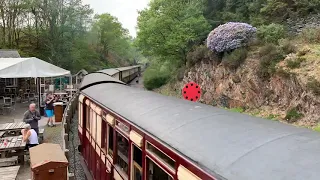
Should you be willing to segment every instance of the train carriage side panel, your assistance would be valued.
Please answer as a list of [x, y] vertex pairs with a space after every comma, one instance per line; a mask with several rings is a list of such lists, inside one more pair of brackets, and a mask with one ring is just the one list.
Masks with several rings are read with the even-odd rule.
[[[319, 161], [320, 155], [317, 151], [320, 144], [320, 135], [307, 129], [299, 128], [250, 116], [243, 114], [230, 112], [225, 110], [198, 103], [191, 102], [129, 87], [121, 84], [109, 83], [95, 85], [81, 91], [89, 98], [106, 111], [113, 114], [116, 120], [129, 124], [130, 128], [135, 127], [144, 133], [144, 151], [151, 161], [154, 161], [154, 166], [158, 166], [176, 179], [223, 179], [235, 180], [239, 179], [254, 180], [282, 179], [299, 180], [306, 176], [310, 180], [318, 180], [320, 174], [319, 167], [315, 166]], [[160, 159], [167, 155], [176, 162], [174, 170], [170, 170]], [[148, 148], [147, 141], [151, 142], [158, 151]], [[163, 152], [160, 158], [152, 155], [152, 151], [159, 153]], [[300, 171], [304, 167], [310, 167], [309, 171]], [[297, 165], [291, 162], [301, 162], [305, 163]], [[144, 174], [149, 166], [144, 165]], [[287, 171], [281, 171], [282, 167], [286, 167]], [[301, 147], [296, 144], [303, 144], [303, 152]], [[231, 139], [233, 143], [224, 140]], [[118, 142], [114, 141], [114, 147]], [[117, 152], [115, 148], [114, 158]], [[114, 161], [113, 166], [118, 163]], [[251, 163], [256, 160], [258, 163]]]
[[116, 79], [121, 80], [120, 77], [120, 72], [115, 73], [112, 77], [114, 77]]

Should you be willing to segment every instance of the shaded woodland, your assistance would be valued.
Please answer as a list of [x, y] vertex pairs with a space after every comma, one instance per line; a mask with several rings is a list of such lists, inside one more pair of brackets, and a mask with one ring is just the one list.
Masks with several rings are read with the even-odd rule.
[[120, 22], [114, 17], [109, 14], [94, 15], [93, 11], [89, 5], [83, 5], [82, 0], [0, 0], [0, 49], [17, 49], [22, 57], [29, 57], [34, 56], [75, 72], [83, 68], [92, 71], [109, 67], [121, 66], [133, 64], [140, 58], [140, 55], [132, 45], [133, 39], [129, 35], [127, 30], [123, 28]]

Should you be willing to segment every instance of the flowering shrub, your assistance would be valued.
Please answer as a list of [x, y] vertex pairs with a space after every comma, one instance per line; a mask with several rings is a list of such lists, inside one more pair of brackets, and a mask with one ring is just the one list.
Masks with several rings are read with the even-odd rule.
[[257, 29], [249, 24], [236, 22], [229, 22], [227, 23], [219, 26], [212, 31], [210, 33], [207, 38], [207, 47], [211, 50], [215, 52], [221, 53], [222, 52], [229, 51], [242, 47], [247, 46], [250, 41], [256, 36], [256, 33]]

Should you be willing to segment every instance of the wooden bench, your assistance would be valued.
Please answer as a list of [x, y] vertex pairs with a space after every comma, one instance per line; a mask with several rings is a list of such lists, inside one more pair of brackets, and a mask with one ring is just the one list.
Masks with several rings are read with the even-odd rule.
[[18, 163], [18, 156], [12, 156], [14, 157], [6, 158], [1, 158], [0, 161], [0, 167], [14, 166], [15, 165]]
[[0, 176], [2, 180], [15, 180], [17, 176], [20, 166], [12, 166], [8, 167], [4, 167], [0, 168]]
[[38, 143], [42, 143], [44, 138], [44, 130], [46, 129], [42, 128], [44, 129], [39, 129], [39, 136], [38, 134], [39, 140], [40, 142]]

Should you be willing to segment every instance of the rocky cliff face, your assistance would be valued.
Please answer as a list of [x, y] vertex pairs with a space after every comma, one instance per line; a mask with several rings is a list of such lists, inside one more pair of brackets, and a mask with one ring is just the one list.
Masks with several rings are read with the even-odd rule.
[[320, 14], [312, 14], [306, 17], [300, 18], [291, 18], [287, 20], [287, 24], [289, 32], [295, 34], [299, 33], [300, 32], [305, 28], [320, 28]]
[[[296, 108], [298, 112], [303, 114], [303, 117], [293, 123], [304, 126], [316, 126], [320, 118], [320, 96], [315, 95], [311, 90], [307, 88], [308, 78], [312, 77], [320, 79], [320, 61], [316, 58], [306, 58], [307, 60], [301, 64], [301, 68], [291, 70], [286, 67], [286, 63], [291, 57], [289, 56], [277, 66], [282, 66], [286, 71], [286, 76], [275, 74], [270, 80], [266, 81], [261, 80], [257, 75], [257, 71], [259, 67], [259, 59], [254, 55], [250, 55], [245, 62], [237, 70], [233, 72], [221, 65], [215, 66], [214, 64], [201, 62], [186, 72], [183, 81], [164, 87], [157, 91], [164, 94], [179, 96], [180, 91], [187, 82], [194, 81], [200, 85], [203, 93], [200, 102], [211, 105], [216, 105], [229, 108], [242, 108], [246, 109], [246, 113], [254, 114], [254, 115], [266, 117], [270, 116], [275, 117], [279, 120], [286, 122], [285, 116], [290, 109]], [[174, 89], [176, 91], [170, 91]]]

